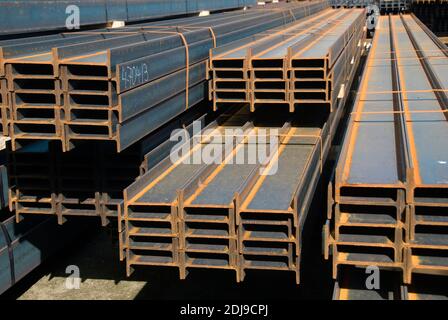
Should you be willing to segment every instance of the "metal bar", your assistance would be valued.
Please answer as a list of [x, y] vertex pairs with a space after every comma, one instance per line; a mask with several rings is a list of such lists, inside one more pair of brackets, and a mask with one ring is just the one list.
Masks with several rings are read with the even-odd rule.
[[[150, 133], [160, 125], [182, 113], [180, 105], [183, 98], [187, 109], [205, 98], [204, 86], [207, 75], [204, 65], [211, 48], [274, 28], [323, 10], [328, 5], [323, 1], [281, 6], [275, 11], [255, 10], [245, 14], [240, 12], [221, 14], [203, 19], [189, 18], [163, 23], [142, 24], [116, 29], [103, 29], [77, 33], [78, 36], [51, 37], [41, 41], [6, 42], [2, 50], [2, 60], [0, 65], [6, 65], [8, 85], [12, 101], [7, 102], [12, 113], [4, 122], [10, 122], [7, 133], [11, 136], [13, 151], [34, 140], [60, 140], [64, 151], [68, 151], [76, 145], [78, 140], [115, 140], [119, 152]], [[173, 78], [177, 84], [165, 95], [163, 103], [160, 97], [154, 99], [142, 94], [148, 90], [156, 91]], [[156, 109], [158, 113], [158, 126], [141, 126]], [[170, 100], [170, 108], [160, 109]]]
[[279, 28], [272, 30], [268, 36], [248, 38], [236, 43], [212, 50], [210, 68], [213, 79], [209, 92], [214, 99], [214, 110], [223, 105], [237, 102], [244, 103], [250, 103], [252, 112], [258, 106], [269, 105], [288, 106], [290, 113], [301, 107], [307, 107], [311, 104], [320, 104], [329, 111], [335, 103], [338, 91], [334, 89], [339, 87], [346, 71], [343, 67], [348, 55], [354, 51], [353, 44], [359, 37], [364, 22], [363, 17], [363, 10], [327, 10], [313, 15], [304, 21], [299, 21], [285, 28]]

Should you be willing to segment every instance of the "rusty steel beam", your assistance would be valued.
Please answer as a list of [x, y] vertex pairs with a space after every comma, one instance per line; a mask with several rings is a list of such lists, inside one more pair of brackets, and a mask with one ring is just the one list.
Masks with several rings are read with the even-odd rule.
[[116, 29], [109, 28], [50, 36], [0, 42], [0, 77], [5, 78], [10, 99], [3, 107], [6, 113], [4, 133], [11, 137], [14, 150], [38, 140], [59, 140], [64, 151], [68, 151], [84, 140], [114, 141], [118, 152], [122, 151], [177, 116], [206, 98], [206, 63], [209, 53], [209, 49], [289, 23], [320, 11], [329, 6], [324, 0], [315, 2], [280, 5], [276, 10], [252, 10], [157, 22], [138, 24]]
[[76, 216], [92, 216], [99, 217], [103, 226], [108, 224], [111, 219], [115, 220], [118, 216], [118, 212], [122, 210], [123, 190], [137, 178], [143, 168], [147, 168], [160, 160], [154, 157], [148, 157], [147, 154], [169, 138], [172, 131], [188, 125], [194, 120], [204, 117], [205, 109], [203, 105], [198, 108], [193, 108], [176, 119], [167, 124], [160, 130], [148, 136], [142, 141], [121, 153], [116, 153], [113, 145], [105, 142], [87, 142], [81, 145], [77, 149], [64, 153], [59, 146], [53, 142], [43, 141], [38, 141], [13, 152], [9, 150], [8, 157], [9, 185], [4, 185], [8, 189], [10, 210], [14, 210], [17, 222], [30, 215], [50, 215], [56, 217], [60, 224], [64, 223], [67, 217]]
[[[124, 211], [119, 218], [121, 222], [121, 257], [126, 260], [128, 275], [136, 265], [173, 267], [179, 269], [180, 278], [185, 278], [191, 269], [203, 268], [233, 270], [237, 281], [243, 281], [247, 271], [252, 269], [267, 270], [292, 271], [299, 283], [301, 243], [303, 227], [314, 192], [329, 151], [335, 131], [343, 112], [347, 94], [338, 99], [338, 107], [327, 117], [315, 110], [305, 109], [293, 116], [287, 111], [268, 116], [260, 110], [250, 113], [250, 107], [236, 104], [225, 113], [224, 120], [219, 119], [185, 144], [191, 146], [184, 157], [173, 162], [169, 156], [144, 174], [125, 190]], [[265, 164], [235, 162], [255, 143], [250, 138], [261, 133], [261, 129], [278, 130], [279, 146]], [[214, 142], [213, 137], [227, 129], [239, 129], [241, 138], [215, 162], [208, 164], [202, 161], [192, 164], [185, 163], [183, 159], [194, 159], [201, 156], [202, 150], [216, 146], [221, 147], [222, 142]], [[347, 62], [348, 76], [343, 85], [350, 87], [362, 50], [360, 45]], [[275, 166], [279, 171], [271, 175], [264, 175]], [[359, 39], [362, 43], [365, 34], [361, 34]]]
[[341, 83], [347, 76], [346, 71], [347, 57], [354, 52], [359, 43], [355, 41], [363, 31], [364, 22], [362, 9], [344, 10], [334, 10], [328, 9], [303, 21], [296, 22], [290, 26], [279, 28], [272, 30], [265, 36], [259, 36], [242, 40], [223, 47], [211, 50], [210, 68], [213, 79], [209, 87], [210, 93], [214, 100], [214, 110], [223, 105], [237, 102], [244, 103], [250, 103], [252, 112], [256, 107], [268, 105], [285, 106], [293, 113], [296, 109], [311, 107], [323, 108], [330, 112], [336, 103]]
[[327, 244], [331, 249], [333, 264], [333, 278], [337, 277], [339, 265], [375, 266], [385, 269], [401, 270], [404, 283], [411, 283], [413, 273], [447, 274], [447, 223], [443, 213], [448, 209], [448, 173], [445, 160], [448, 156], [443, 138], [448, 132], [446, 96], [448, 59], [442, 45], [413, 15], [380, 17], [380, 26], [376, 31], [359, 92], [337, 167], [334, 182], [329, 187], [330, 197], [328, 219], [325, 229]]

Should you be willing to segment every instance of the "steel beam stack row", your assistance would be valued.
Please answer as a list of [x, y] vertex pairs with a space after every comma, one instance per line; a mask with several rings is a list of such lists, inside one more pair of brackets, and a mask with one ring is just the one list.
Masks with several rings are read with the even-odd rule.
[[[193, 130], [194, 136], [175, 149], [176, 159], [168, 156], [144, 174], [125, 190], [124, 211], [120, 218], [122, 257], [126, 259], [128, 274], [136, 266], [162, 266], [179, 268], [180, 278], [185, 278], [189, 270], [197, 268], [235, 270], [237, 282], [244, 280], [246, 271], [254, 269], [292, 271], [299, 283], [302, 232], [312, 197], [321, 174], [322, 166], [327, 157], [335, 130], [342, 114], [347, 95], [340, 95], [337, 108], [329, 114], [320, 109], [303, 108], [294, 115], [285, 110], [274, 113], [251, 112], [248, 105], [242, 107], [238, 104], [225, 111], [224, 115], [198, 133]], [[358, 45], [351, 53], [350, 64], [342, 84], [350, 87], [363, 47]], [[270, 137], [277, 137], [278, 145], [272, 145], [273, 150], [265, 162], [251, 161], [247, 159], [263, 146], [269, 150]], [[363, 41], [365, 33], [360, 33], [353, 41], [357, 44]], [[232, 141], [231, 148], [223, 148], [223, 141]], [[211, 155], [213, 161], [203, 161], [203, 155]], [[158, 158], [156, 149], [151, 156]]]
[[446, 138], [448, 131], [448, 119], [446, 90], [448, 86], [448, 49], [412, 15], [382, 16], [374, 38], [358, 96], [336, 170], [334, 185], [330, 185], [330, 200], [328, 221], [325, 227], [327, 243], [331, 248], [333, 263], [333, 275], [336, 279], [340, 265], [372, 266], [402, 271], [404, 283], [411, 283], [413, 274], [420, 273], [448, 274], [448, 169], [447, 165], [448, 153]]
[[409, 10], [411, 2], [410, 0], [379, 0], [379, 7], [381, 12], [384, 13], [399, 13], [404, 12]]
[[138, 176], [141, 163], [141, 157], [136, 150], [130, 150], [124, 153], [116, 154], [113, 146], [97, 143], [81, 146], [73, 152], [65, 153], [58, 152], [58, 146], [53, 142], [42, 141], [23, 148], [11, 154], [9, 161], [9, 174], [11, 186], [9, 195], [10, 211], [14, 210], [17, 220], [20, 221], [24, 215], [52, 215], [58, 217], [58, 223], [62, 224], [68, 216], [101, 216], [102, 225], [107, 225], [109, 219], [117, 216], [122, 197], [122, 190]]
[[404, 12], [409, 10], [413, 1], [407, 0], [330, 0], [330, 5], [334, 8], [338, 8], [342, 7], [347, 8], [364, 8], [376, 6], [382, 14], [387, 13], [397, 13]]
[[365, 23], [364, 9], [344, 10], [334, 10], [328, 9], [304, 21], [297, 22], [287, 28], [275, 29], [269, 32], [269, 36], [246, 39], [211, 50], [210, 68], [213, 80], [210, 86], [210, 93], [213, 98], [215, 109], [229, 103], [249, 103], [253, 112], [257, 107], [268, 105], [275, 109], [281, 106], [287, 106], [291, 113], [300, 108], [321, 108], [330, 113], [336, 104], [341, 87], [351, 61], [352, 54], [360, 44], [353, 39], [359, 39]]
[[122, 21], [128, 23], [172, 16], [189, 15], [205, 11], [214, 11], [235, 9], [255, 5], [255, 0], [181, 0], [148, 0], [144, 1], [138, 0], [130, 0], [124, 1], [114, 0], [92, 1], [88, 0], [54, 1], [9, 1], [2, 1], [2, 10], [0, 14], [0, 36], [23, 33], [65, 29], [67, 21], [75, 24], [77, 14], [79, 18], [79, 27], [108, 24], [114, 21]]
[[320, 11], [329, 5], [323, 1], [280, 6], [274, 10], [251, 10], [137, 25], [116, 29], [108, 29], [5, 41], [0, 43], [0, 75], [3, 93], [7, 89], [8, 103], [3, 103], [3, 133], [11, 137], [13, 151], [35, 140], [55, 140], [60, 142], [64, 151], [70, 150], [81, 140], [114, 141], [118, 152], [125, 149], [206, 97], [206, 62], [210, 49], [289, 23]]
[[121, 153], [116, 153], [115, 146], [109, 142], [86, 142], [70, 152], [61, 152], [60, 146], [54, 141], [39, 141], [24, 147], [14, 152], [9, 152], [8, 166], [9, 182], [9, 209], [15, 213], [17, 222], [28, 215], [51, 215], [57, 217], [59, 225], [64, 223], [67, 217], [78, 216], [90, 216], [99, 217], [103, 226], [107, 225], [111, 219], [116, 220], [119, 211], [122, 210], [123, 190], [129, 185], [157, 159], [146, 157], [147, 153], [155, 148], [161, 143], [169, 139], [172, 131], [189, 124], [195, 120], [204, 118], [205, 108], [201, 106], [197, 108], [192, 108], [181, 116], [172, 121], [156, 132], [150, 135]]

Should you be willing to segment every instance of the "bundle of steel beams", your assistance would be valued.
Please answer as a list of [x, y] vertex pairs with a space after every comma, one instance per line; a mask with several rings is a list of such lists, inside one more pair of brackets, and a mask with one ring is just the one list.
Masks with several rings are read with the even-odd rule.
[[446, 213], [448, 209], [448, 149], [445, 138], [448, 133], [448, 119], [446, 90], [448, 86], [448, 66], [447, 47], [442, 43], [412, 15], [381, 16], [374, 38], [358, 96], [336, 170], [334, 184], [330, 184], [330, 201], [328, 219], [325, 229], [327, 244], [331, 249], [333, 264], [333, 277], [337, 277], [338, 265], [372, 266], [402, 271], [404, 283], [411, 283], [413, 273], [448, 274], [448, 222]]
[[338, 96], [347, 73], [347, 59], [351, 58], [359, 43], [353, 39], [359, 40], [365, 21], [365, 14], [364, 9], [343, 10], [334, 10], [328, 9], [306, 20], [297, 22], [285, 28], [275, 29], [269, 32], [269, 36], [258, 36], [254, 38], [245, 39], [212, 50], [210, 56], [210, 67], [213, 79], [210, 86], [210, 93], [214, 100], [214, 108], [233, 103], [250, 103], [252, 112], [257, 107], [268, 104], [276, 108], [280, 105], [286, 105], [292, 113], [300, 107], [315, 108], [324, 108], [330, 113], [336, 104]]
[[[93, 1], [89, 0], [53, 1], [8, 1], [1, 2], [0, 19], [0, 35], [7, 35], [32, 32], [40, 32], [59, 29], [86, 27], [84, 26], [105, 24], [115, 21], [132, 22], [181, 15], [189, 15], [205, 11], [215, 11], [242, 8], [256, 4], [255, 0], [180, 0], [167, 1], [163, 0], [129, 0], [125, 1], [113, 0]], [[75, 25], [76, 21], [80, 25]]]
[[3, 132], [12, 138], [12, 149], [15, 150], [35, 140], [54, 140], [62, 142], [64, 152], [71, 149], [80, 140], [103, 140], [115, 141], [118, 152], [123, 150], [177, 116], [206, 97], [206, 62], [210, 49], [289, 23], [321, 11], [329, 5], [324, 0], [281, 6], [275, 10], [251, 10], [137, 25], [122, 28], [46, 36], [42, 38], [30, 38], [0, 42], [0, 76], [3, 90], [8, 97], [2, 111]]
[[409, 10], [411, 2], [410, 0], [379, 0], [379, 7], [381, 12], [384, 13], [400, 13]]
[[429, 0], [414, 0], [411, 4], [411, 9], [412, 13], [430, 29], [434, 33], [439, 36], [448, 36], [448, 2], [445, 0]]
[[9, 196], [10, 210], [14, 210], [18, 222], [25, 215], [55, 215], [61, 225], [67, 216], [101, 216], [103, 226], [107, 224], [109, 218], [116, 217], [122, 198], [122, 190], [138, 176], [141, 163], [141, 157], [135, 149], [117, 155], [110, 144], [94, 143], [81, 146], [72, 152], [62, 153], [58, 151], [59, 147], [52, 142], [42, 141], [30, 145], [10, 154], [9, 164], [10, 192]]
[[[246, 271], [251, 269], [293, 271], [299, 283], [302, 232], [307, 213], [336, 129], [342, 114], [347, 95], [340, 95], [337, 108], [329, 115], [318, 109], [303, 108], [292, 116], [289, 111], [272, 113], [261, 110], [250, 112], [249, 107], [233, 106], [218, 119], [198, 133], [193, 132], [193, 137], [182, 145], [173, 146], [170, 155], [149, 170], [125, 190], [124, 211], [120, 216], [122, 257], [126, 259], [128, 275], [136, 265], [177, 267], [181, 278], [185, 278], [189, 270], [197, 268], [235, 270], [237, 282], [244, 280]], [[357, 46], [355, 51], [351, 52], [343, 85], [350, 86], [363, 46]], [[266, 161], [262, 163], [249, 159], [263, 146], [267, 148], [272, 142], [269, 137], [277, 138]], [[360, 33], [354, 43], [363, 42], [364, 33]], [[204, 154], [213, 154], [211, 161], [204, 161]], [[231, 147], [223, 147], [223, 140], [231, 142]], [[179, 158], [171, 158], [180, 152]], [[157, 157], [157, 149], [152, 156]]]
[[375, 5], [381, 13], [397, 13], [404, 12], [409, 10], [413, 1], [409, 0], [330, 0], [331, 7], [338, 8], [342, 7], [347, 8], [365, 8], [369, 7], [373, 9]]
[[[9, 180], [9, 209], [15, 213], [18, 222], [26, 215], [55, 215], [61, 225], [67, 217], [76, 216], [93, 216], [100, 217], [103, 226], [108, 224], [110, 219], [117, 218], [118, 212], [122, 210], [123, 190], [137, 178], [150, 164], [159, 161], [155, 158], [149, 158], [144, 156], [163, 142], [169, 139], [171, 132], [204, 117], [205, 105], [198, 108], [192, 108], [182, 116], [177, 118], [166, 125], [160, 130], [148, 136], [122, 153], [116, 153], [114, 144], [104, 142], [86, 142], [70, 152], [62, 153], [59, 145], [53, 141], [39, 141], [13, 152], [9, 152], [8, 166]], [[8, 188], [8, 183], [4, 183], [4, 187]], [[6, 174], [1, 176], [6, 179]]]

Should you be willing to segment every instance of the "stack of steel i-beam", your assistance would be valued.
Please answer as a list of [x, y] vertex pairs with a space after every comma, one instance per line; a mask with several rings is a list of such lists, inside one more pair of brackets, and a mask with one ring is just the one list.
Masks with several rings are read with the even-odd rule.
[[246, 10], [201, 17], [196, 17], [134, 25], [117, 29], [107, 29], [57, 35], [0, 42], [0, 77], [6, 78], [9, 98], [8, 103], [3, 106], [6, 115], [4, 133], [11, 137], [13, 150], [36, 140], [55, 140], [60, 142], [64, 151], [70, 150], [81, 140], [114, 141], [118, 152], [122, 151], [159, 127], [201, 101], [206, 97], [206, 63], [210, 49], [283, 25], [316, 13], [329, 6], [325, 0], [280, 6], [274, 10]]
[[100, 217], [103, 226], [108, 224], [111, 218], [116, 219], [122, 207], [124, 189], [136, 179], [157, 158], [148, 158], [147, 153], [169, 138], [173, 130], [180, 129], [194, 121], [204, 117], [205, 105], [198, 108], [193, 108], [144, 139], [121, 153], [116, 153], [115, 146], [109, 142], [89, 142], [79, 145], [76, 149], [69, 152], [61, 152], [59, 145], [53, 141], [39, 141], [24, 147], [14, 152], [9, 152], [8, 166], [9, 182], [9, 209], [15, 213], [17, 222], [27, 215], [55, 215], [61, 225], [68, 217], [77, 216], [93, 216]]
[[410, 0], [379, 0], [379, 7], [382, 13], [400, 13], [408, 11], [410, 7]]
[[447, 96], [448, 78], [448, 49], [413, 15], [381, 16], [376, 32], [359, 92], [336, 170], [334, 185], [330, 184], [330, 201], [328, 219], [325, 229], [327, 248], [326, 255], [332, 253], [333, 265], [333, 277], [337, 277], [339, 265], [371, 266], [401, 271], [404, 283], [411, 284], [414, 273], [448, 274], [448, 222], [446, 213], [448, 209], [448, 149], [445, 145], [448, 132]]
[[[193, 137], [182, 145], [175, 146], [171, 154], [150, 169], [125, 190], [124, 211], [120, 216], [122, 257], [126, 259], [128, 275], [135, 266], [161, 266], [179, 268], [180, 278], [185, 278], [191, 269], [201, 268], [234, 270], [238, 282], [244, 280], [246, 271], [251, 269], [289, 271], [293, 272], [297, 283], [299, 282], [302, 233], [310, 204], [328, 154], [335, 131], [343, 112], [347, 94], [339, 96], [338, 105], [330, 115], [321, 109], [303, 108], [293, 115], [287, 110], [269, 113], [258, 110], [251, 112], [249, 106], [233, 105], [222, 116], [198, 133], [193, 130]], [[341, 55], [347, 55], [343, 67], [346, 71], [341, 86], [350, 86], [361, 55], [363, 39], [365, 35], [365, 29], [351, 38], [342, 50]], [[262, 146], [267, 147], [271, 142], [270, 137], [276, 137], [278, 142], [265, 163], [249, 161], [251, 149]], [[364, 10], [352, 11], [356, 19], [347, 14], [347, 30], [364, 14]], [[232, 142], [231, 148], [211, 153], [211, 149], [223, 148], [223, 140]], [[203, 160], [204, 155], [214, 154], [212, 161]], [[151, 154], [158, 159], [158, 149]], [[268, 140], [256, 140], [262, 136]], [[340, 11], [333, 11], [334, 16]]]
[[[355, 51], [358, 43], [352, 43], [350, 39], [357, 38], [362, 32], [365, 21], [359, 13], [362, 9], [335, 11], [329, 9], [305, 21], [294, 24], [285, 28], [279, 28], [268, 32], [269, 36], [258, 37], [245, 39], [211, 50], [210, 67], [213, 79], [209, 87], [210, 93], [214, 100], [214, 108], [233, 103], [249, 103], [253, 112], [258, 106], [269, 105], [275, 108], [286, 105], [292, 113], [299, 108], [324, 108], [328, 113], [332, 111], [340, 92], [333, 88], [339, 88], [344, 79], [346, 59], [350, 58], [349, 54]], [[350, 42], [352, 48], [347, 51], [343, 51]]]
[[[27, 214], [49, 214], [57, 216], [61, 224], [69, 216], [79, 215], [100, 216], [104, 225], [121, 210], [122, 191], [129, 184], [156, 159], [144, 155], [170, 136], [170, 131], [188, 124], [206, 112], [204, 106], [195, 105], [206, 97], [206, 64], [209, 48], [304, 17], [327, 6], [326, 2], [311, 2], [304, 4], [286, 5], [273, 12], [260, 10], [225, 13], [207, 17], [194, 17], [137, 25], [120, 29], [109, 29], [3, 41], [0, 73], [6, 76], [8, 103], [3, 105], [2, 114], [6, 132], [12, 139], [10, 194], [10, 208], [16, 210], [17, 221]], [[125, 168], [124, 159], [132, 159]], [[76, 140], [79, 148], [71, 148]], [[271, 19], [269, 23], [260, 22], [267, 18]], [[101, 163], [105, 158], [109, 164]], [[121, 155], [113, 155], [118, 150]], [[62, 149], [67, 155], [60, 154]]]

